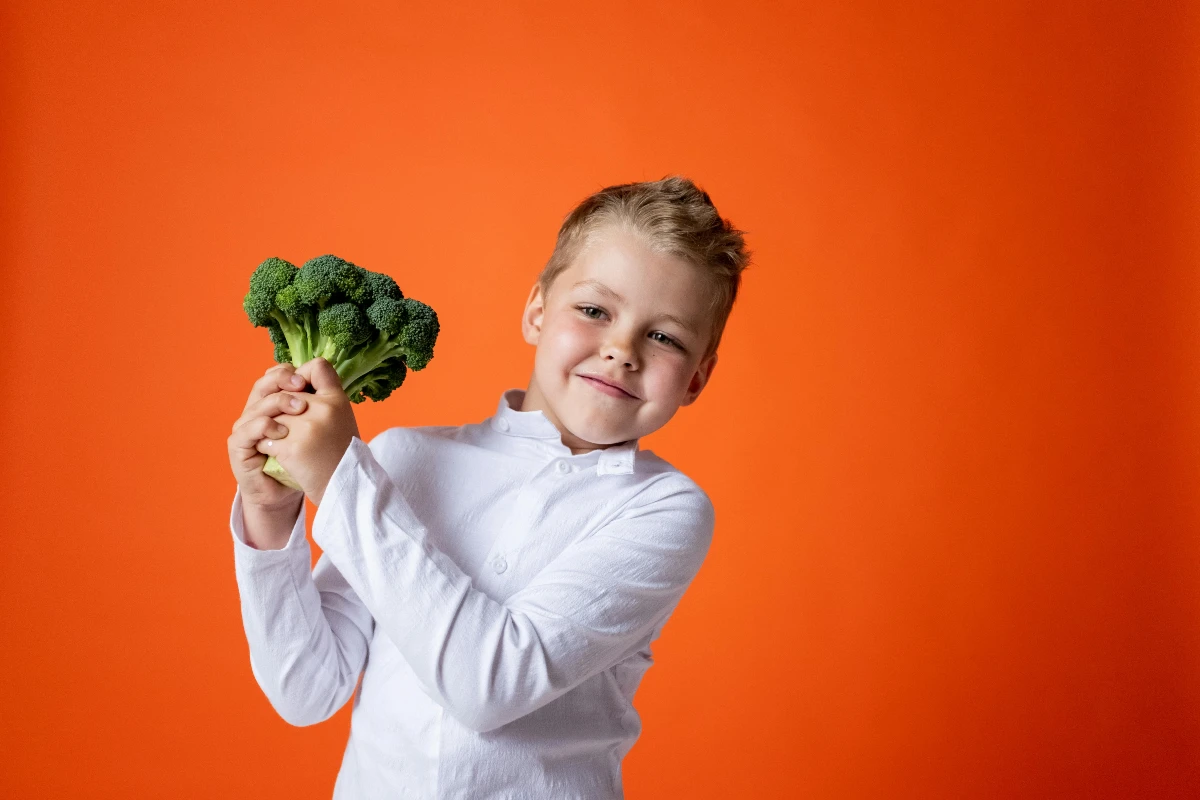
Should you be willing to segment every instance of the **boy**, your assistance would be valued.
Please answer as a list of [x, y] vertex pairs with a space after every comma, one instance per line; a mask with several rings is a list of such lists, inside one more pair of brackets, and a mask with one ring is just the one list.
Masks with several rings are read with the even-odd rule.
[[[364, 444], [336, 373], [324, 360], [273, 367], [258, 381], [228, 443], [238, 487], [231, 514], [236, 574], [253, 675], [278, 714], [294, 725], [312, 725], [331, 717], [350, 697], [362, 673], [334, 798], [622, 798], [621, 761], [641, 732], [632, 697], [652, 659], [650, 647], [708, 554], [715, 512], [706, 494], [687, 476], [637, 443], [698, 397], [716, 366], [716, 350], [749, 257], [741, 236], [690, 180], [672, 176], [659, 181], [612, 186], [591, 195], [565, 218], [551, 258], [529, 294], [522, 321], [523, 337], [537, 349], [528, 388], [503, 391], [495, 415], [474, 425], [391, 428]], [[260, 472], [267, 455], [275, 456], [305, 491], [291, 490]], [[304, 493], [318, 506], [312, 536], [323, 552], [312, 571], [304, 517]]]

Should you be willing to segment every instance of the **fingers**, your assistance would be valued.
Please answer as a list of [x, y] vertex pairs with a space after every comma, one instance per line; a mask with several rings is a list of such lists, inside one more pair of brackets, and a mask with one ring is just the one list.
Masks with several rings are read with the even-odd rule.
[[236, 428], [228, 439], [230, 449], [243, 460], [251, 458], [258, 454], [257, 445], [263, 439], [283, 439], [288, 433], [287, 427], [267, 416], [261, 416], [250, 419]]
[[246, 421], [262, 416], [274, 417], [283, 414], [302, 414], [308, 407], [308, 401], [304, 395], [285, 391], [278, 391], [260, 399], [255, 403], [248, 405], [242, 416], [234, 424], [235, 430]]
[[297, 374], [305, 378], [314, 389], [315, 393], [339, 395], [344, 393], [341, 379], [331, 363], [323, 357], [317, 357], [304, 364], [297, 370]]
[[274, 455], [278, 458], [278, 451], [274, 447], [276, 443], [277, 439], [269, 436], [262, 439], [256, 444], [256, 451], [260, 454], [268, 456]]
[[269, 368], [262, 377], [255, 382], [246, 405], [246, 410], [265, 397], [282, 390], [298, 391], [304, 388], [307, 383], [303, 376], [296, 375], [296, 369], [291, 363], [282, 363]]

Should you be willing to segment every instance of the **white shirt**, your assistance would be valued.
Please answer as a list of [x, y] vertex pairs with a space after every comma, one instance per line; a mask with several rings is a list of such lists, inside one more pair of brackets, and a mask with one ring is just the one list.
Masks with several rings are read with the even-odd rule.
[[278, 714], [294, 726], [312, 725], [330, 718], [349, 700], [362, 673], [351, 719], [351, 732], [332, 796], [337, 800], [412, 798], [607, 800], [624, 797], [619, 765], [642, 731], [632, 698], [652, 659], [651, 648], [710, 549], [715, 508], [696, 482], [634, 441], [574, 456], [542, 411], [517, 412], [526, 392], [512, 388], [502, 393], [495, 415], [478, 424], [389, 428], [367, 444], [355, 436], [335, 470], [313, 521], [313, 539], [324, 552], [312, 568], [303, 508], [283, 550], [257, 550], [245, 542], [240, 491], [231, 510], [236, 575], [253, 676]]

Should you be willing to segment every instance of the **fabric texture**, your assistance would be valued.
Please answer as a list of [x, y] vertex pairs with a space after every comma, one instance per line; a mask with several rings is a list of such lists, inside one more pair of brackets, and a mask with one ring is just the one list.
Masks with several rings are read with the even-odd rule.
[[539, 798], [603, 800], [623, 797], [620, 764], [642, 730], [631, 699], [652, 659], [651, 647], [709, 551], [715, 523], [714, 508], [704, 491], [682, 472], [633, 441], [574, 456], [542, 411], [520, 412], [524, 389], [503, 391], [495, 414], [481, 423], [387, 429], [368, 444], [355, 437], [339, 463], [313, 520], [312, 538], [323, 552], [313, 568], [303, 508], [283, 549], [262, 551], [246, 544], [240, 492], [235, 494], [230, 518], [237, 584], [253, 676], [274, 709], [290, 724], [304, 726], [326, 721], [355, 694], [349, 739], [333, 792], [335, 800], [398, 798]]

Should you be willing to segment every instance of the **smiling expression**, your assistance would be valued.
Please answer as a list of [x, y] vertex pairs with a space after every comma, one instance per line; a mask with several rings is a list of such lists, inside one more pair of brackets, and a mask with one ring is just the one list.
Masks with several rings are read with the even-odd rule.
[[[568, 268], [559, 273], [545, 297], [536, 283], [528, 299], [522, 321], [524, 340], [537, 346], [534, 369], [520, 411], [540, 410], [559, 429], [564, 444], [577, 454], [640, 438], [665, 425], [681, 406], [692, 404], [707, 383], [717, 360], [716, 353], [701, 362], [711, 331], [706, 309], [710, 291], [695, 267], [673, 256], [657, 253], [625, 229], [609, 228], [595, 233]], [[596, 376], [625, 390], [611, 388], [587, 376]]]

